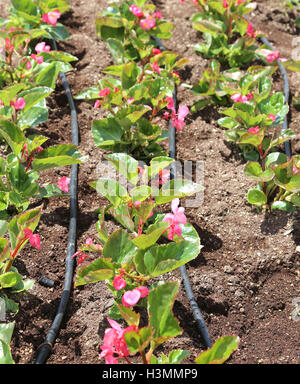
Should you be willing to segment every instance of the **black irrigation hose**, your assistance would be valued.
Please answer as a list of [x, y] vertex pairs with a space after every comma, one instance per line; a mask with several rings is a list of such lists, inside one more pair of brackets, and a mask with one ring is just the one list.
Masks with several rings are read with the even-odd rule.
[[[184, 282], [185, 291], [190, 303], [193, 312], [194, 318], [197, 323], [198, 327], [200, 331], [205, 344], [207, 348], [211, 348], [212, 344], [211, 343], [210, 336], [203, 317], [200, 310], [193, 293], [185, 265], [184, 265], [179, 268]], [[176, 138], [175, 129], [170, 119], [169, 128], [169, 154], [171, 158], [176, 159]], [[159, 38], [155, 38], [158, 48], [162, 51], [166, 50]], [[173, 96], [174, 108], [176, 108], [177, 97], [176, 86], [174, 86]], [[175, 174], [175, 170], [174, 165], [171, 168], [170, 178], [174, 180]]]
[[[56, 316], [52, 324], [44, 342], [39, 346], [38, 353], [36, 360], [36, 364], [43, 364], [50, 354], [61, 325], [67, 307], [73, 280], [74, 260], [71, 256], [75, 253], [76, 245], [77, 210], [77, 194], [78, 172], [78, 165], [74, 164], [71, 168], [70, 187], [70, 211], [69, 234], [65, 267], [66, 266], [64, 285], [60, 303], [57, 312]], [[76, 108], [68, 82], [64, 73], [60, 73], [60, 77], [71, 109], [71, 119], [72, 141], [74, 145], [79, 145], [78, 125]], [[57, 50], [57, 45], [54, 39], [53, 42], [54, 49]]]

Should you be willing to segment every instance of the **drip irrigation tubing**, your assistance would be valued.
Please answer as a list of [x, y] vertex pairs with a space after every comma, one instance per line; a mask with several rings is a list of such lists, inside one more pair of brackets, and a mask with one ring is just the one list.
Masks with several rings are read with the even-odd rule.
[[[78, 173], [78, 164], [74, 164], [71, 166], [70, 187], [70, 210], [69, 233], [65, 266], [65, 277], [63, 291], [57, 313], [43, 343], [39, 346], [36, 360], [36, 364], [44, 364], [50, 354], [63, 320], [69, 299], [73, 280], [74, 260], [71, 256], [75, 253], [76, 243], [77, 215], [78, 198], [77, 195]], [[72, 141], [74, 145], [79, 145], [79, 139], [77, 113], [73, 97], [66, 77], [64, 73], [60, 73], [60, 78], [66, 94], [71, 111], [71, 121]], [[55, 40], [52, 41], [55, 50], [57, 50], [57, 45]]]
[[[208, 349], [212, 347], [210, 336], [204, 319], [198, 305], [193, 292], [185, 265], [179, 267], [183, 280], [186, 294], [189, 300], [190, 305], [192, 309], [194, 317], [203, 339], [205, 344]], [[175, 128], [170, 119], [169, 128], [169, 156], [174, 159], [176, 159], [176, 137]], [[154, 38], [161, 52], [166, 50], [164, 46], [159, 38]], [[176, 85], [174, 85], [173, 96], [174, 107], [176, 110], [177, 98], [177, 94]], [[171, 164], [170, 178], [173, 179], [175, 178], [175, 169], [174, 164]]]

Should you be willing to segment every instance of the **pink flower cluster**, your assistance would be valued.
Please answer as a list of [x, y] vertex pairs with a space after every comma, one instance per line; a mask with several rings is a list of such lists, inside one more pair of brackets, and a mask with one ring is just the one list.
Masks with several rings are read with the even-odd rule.
[[239, 102], [244, 103], [252, 100], [253, 99], [253, 95], [251, 92], [249, 93], [248, 94], [244, 96], [240, 93], [237, 93], [231, 96], [231, 100], [233, 100], [235, 102]]
[[107, 318], [111, 328], [106, 329], [104, 335], [103, 344], [100, 348], [102, 351], [99, 357], [105, 358], [106, 364], [118, 364], [118, 359], [124, 357], [124, 358], [129, 357], [130, 353], [125, 340], [124, 336], [126, 332], [138, 330], [136, 326], [129, 326], [123, 330], [119, 324], [115, 321], [109, 318]]
[[260, 129], [259, 126], [255, 126], [257, 127], [252, 127], [248, 129], [248, 132], [254, 134], [258, 134]]
[[136, 5], [131, 5], [129, 9], [132, 14], [140, 19], [140, 27], [145, 30], [153, 29], [156, 25], [156, 19], [160, 20], [162, 17], [161, 12], [158, 11], [153, 13], [152, 15], [146, 15], [146, 16], [143, 20], [142, 18], [144, 15], [144, 14], [141, 9], [141, 8]]
[[58, 185], [59, 189], [65, 193], [69, 193], [69, 190], [70, 178], [63, 176], [65, 177], [60, 178], [58, 181]]
[[57, 10], [51, 11], [46, 14], [43, 14], [42, 17], [42, 21], [53, 26], [56, 26], [58, 18], [59, 19], [61, 15], [61, 14], [58, 9]]
[[248, 25], [246, 32], [246, 34], [250, 37], [255, 38], [256, 36], [256, 32], [254, 31], [253, 24], [250, 22]]
[[278, 51], [273, 51], [269, 53], [266, 57], [266, 59], [268, 63], [272, 63], [274, 61], [279, 59], [280, 57], [280, 52]]
[[171, 110], [171, 116], [169, 112], [165, 112], [164, 117], [168, 119], [169, 118], [171, 118], [172, 123], [177, 130], [182, 130], [183, 126], [185, 126], [185, 122], [184, 121], [185, 117], [189, 114], [189, 108], [186, 106], [180, 106], [176, 115], [176, 113], [174, 105], [174, 101], [172, 97], [166, 97], [166, 101], [168, 101], [167, 109]]
[[170, 223], [169, 224], [168, 231], [168, 239], [172, 241], [175, 234], [179, 236], [183, 235], [182, 234], [182, 229], [180, 225], [178, 224], [182, 224], [185, 225], [187, 220], [185, 215], [184, 212], [185, 209], [182, 207], [179, 208], [179, 198], [174, 198], [171, 204], [171, 207], [173, 214], [171, 213], [166, 214], [163, 220], [161, 221], [166, 222]]
[[39, 250], [40, 250], [40, 239], [39, 235], [33, 233], [31, 229], [27, 228], [28, 229], [24, 229], [25, 237], [27, 240], [28, 238], [31, 245]]
[[[103, 98], [107, 96], [111, 93], [111, 90], [109, 88], [105, 88], [101, 90], [100, 89], [99, 96], [99, 97]], [[96, 109], [96, 108], [100, 107], [101, 103], [101, 100], [97, 99], [94, 104], [94, 108]], [[117, 92], [120, 90], [117, 88], [116, 87], [115, 92]]]
[[19, 98], [15, 101], [11, 101], [11, 103], [10, 103], [15, 109], [16, 110], [21, 110], [25, 108], [26, 104], [24, 98], [21, 97]]
[[[144, 286], [139, 286], [139, 287], [132, 289], [134, 290], [126, 291], [122, 297], [122, 304], [126, 307], [130, 307], [136, 305], [140, 299], [145, 297], [148, 296], [149, 292], [148, 288]], [[121, 290], [125, 288], [127, 284], [125, 279], [123, 277], [124, 271], [121, 270], [119, 275], [116, 275], [113, 280], [113, 285], [114, 289], [119, 290]]]

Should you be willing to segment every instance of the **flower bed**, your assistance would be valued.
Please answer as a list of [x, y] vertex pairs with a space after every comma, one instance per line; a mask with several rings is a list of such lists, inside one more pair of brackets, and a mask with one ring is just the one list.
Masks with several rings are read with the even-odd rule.
[[[284, 235], [297, 218], [297, 214], [275, 213], [271, 216], [254, 213], [244, 200], [248, 185], [238, 171], [244, 167], [235, 148], [231, 146], [235, 159], [223, 141], [223, 133], [211, 123], [210, 116], [216, 120], [215, 108], [209, 108], [204, 112], [199, 112], [197, 117], [192, 116], [187, 119], [188, 124], [177, 136], [177, 158], [205, 160], [206, 188], [204, 205], [197, 209], [186, 209], [185, 213], [197, 229], [204, 247], [200, 257], [190, 263], [188, 268], [200, 307], [204, 312], [213, 340], [224, 334], [238, 334], [247, 345], [236, 352], [231, 361], [254, 362], [261, 358], [270, 359], [274, 362], [283, 356], [279, 354], [268, 357], [257, 350], [257, 328], [261, 334], [273, 334], [272, 327], [280, 317], [292, 311], [292, 300], [298, 293], [290, 287], [296, 287], [294, 238], [297, 243], [297, 231]], [[70, 313], [62, 330], [49, 362], [98, 362], [99, 349], [111, 298], [104, 285], [75, 289], [73, 299], [69, 306]], [[69, 41], [62, 44], [65, 50], [82, 59], [75, 67], [78, 73], [68, 75], [74, 94], [78, 94], [83, 88], [94, 85], [98, 78], [99, 66], [103, 69], [112, 64], [105, 44], [94, 39], [91, 45], [91, 36], [95, 36], [92, 26], [84, 25], [82, 15], [83, 9], [77, 3], [69, 21], [63, 20], [72, 33]], [[100, 109], [95, 110], [84, 102], [78, 103], [80, 122], [82, 127], [81, 144], [84, 154], [89, 154], [93, 162], [80, 166], [80, 202], [79, 244], [85, 242], [86, 238], [95, 234], [94, 224], [98, 217], [92, 210], [106, 203], [83, 184], [97, 176], [96, 171], [99, 155], [90, 136], [90, 121], [106, 117]], [[32, 324], [29, 320], [30, 310], [35, 312], [36, 326], [40, 323], [46, 333], [56, 308], [59, 294], [56, 290], [51, 294], [47, 288], [36, 286], [30, 299], [24, 297], [24, 304], [20, 305], [24, 322], [17, 325], [20, 337], [34, 353], [43, 338], [40, 334], [30, 330]], [[33, 251], [31, 261], [24, 260], [23, 272], [36, 279], [42, 272], [55, 280], [58, 291], [63, 277], [62, 269], [56, 276], [55, 268], [62, 268], [64, 252], [57, 243], [51, 250], [51, 241], [44, 235], [44, 243], [53, 264], [44, 259], [40, 263], [38, 254]], [[174, 305], [174, 313], [179, 319], [185, 333], [174, 340], [176, 347], [191, 350], [194, 358], [203, 345], [195, 326], [188, 323], [181, 315], [183, 308], [192, 315], [184, 295], [181, 291]], [[200, 78], [201, 59], [195, 55], [191, 46], [186, 53], [187, 44], [180, 43], [180, 33], [175, 31], [175, 35], [167, 44], [168, 48], [192, 58], [193, 77], [184, 79], [192, 84]], [[65, 216], [67, 205], [56, 199], [49, 202], [38, 230], [47, 232], [47, 223], [55, 222]], [[173, 22], [181, 20], [182, 15], [173, 1], [160, 11], [174, 17]], [[289, 339], [279, 340], [285, 347], [283, 357], [289, 356], [293, 362], [292, 335]], [[178, 95], [182, 105], [192, 106], [191, 96], [188, 91], [180, 88]], [[57, 221], [63, 225], [55, 224], [54, 231], [67, 240], [67, 227], [60, 231], [68, 222]], [[180, 28], [193, 34], [190, 23], [186, 20]], [[29, 361], [33, 356], [27, 351], [19, 362]], [[96, 11], [91, 4], [84, 12], [87, 21], [90, 12]], [[189, 64], [186, 69], [180, 70], [181, 77], [189, 76]], [[281, 292], [271, 289], [280, 281], [283, 287]], [[289, 333], [293, 334], [295, 323], [289, 319]], [[234, 175], [241, 182], [233, 186], [230, 175]], [[180, 277], [178, 271], [167, 274], [168, 278]], [[63, 105], [63, 96], [58, 93], [56, 100]], [[13, 345], [17, 362], [21, 353]], [[284, 244], [288, 244], [290, 251], [282, 254]], [[39, 298], [48, 296], [49, 303], [42, 302]], [[99, 324], [99, 341], [90, 336], [97, 334]], [[53, 132], [63, 137], [54, 124]], [[75, 21], [82, 35], [76, 34]], [[68, 357], [70, 345], [73, 352], [72, 358]], [[195, 11], [189, 6], [184, 9], [191, 13]], [[68, 171], [62, 171], [61, 176], [68, 176]], [[280, 227], [284, 218], [286, 225]], [[89, 57], [93, 57], [95, 61], [89, 61]], [[268, 301], [258, 301], [259, 297]], [[21, 261], [18, 269], [22, 271]], [[185, 144], [191, 142], [190, 148]], [[241, 184], [244, 189], [239, 191]], [[215, 175], [212, 181], [211, 174]]]

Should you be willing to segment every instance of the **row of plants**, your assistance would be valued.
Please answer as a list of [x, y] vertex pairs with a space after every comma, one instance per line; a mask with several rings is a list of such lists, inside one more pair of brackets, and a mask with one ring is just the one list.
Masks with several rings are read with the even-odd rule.
[[[104, 152], [104, 158], [118, 174], [118, 178], [102, 177], [88, 184], [110, 202], [100, 209], [95, 236], [87, 240], [74, 255], [80, 265], [76, 270], [75, 287], [105, 281], [114, 298], [114, 303], [109, 312], [107, 319], [110, 326], [105, 332], [100, 356], [108, 364], [140, 362], [144, 364], [179, 364], [190, 354], [185, 350], [171, 350], [169, 354], [157, 354], [157, 348], [182, 333], [180, 325], [173, 313], [173, 308], [180, 286], [178, 281], [164, 281], [164, 275], [196, 258], [202, 247], [196, 230], [187, 220], [184, 207], [180, 206], [180, 199], [197, 193], [203, 187], [191, 181], [170, 177], [170, 168], [175, 160], [167, 156], [164, 142], [168, 137], [167, 122], [171, 121], [176, 130], [183, 130], [189, 109], [182, 105], [176, 108], [173, 97], [174, 85], [180, 83], [180, 78], [176, 70], [187, 63], [188, 59], [170, 51], [161, 51], [156, 39], [167, 39], [171, 37], [174, 26], [165, 20], [153, 4], [145, 0], [124, 0], [120, 1], [109, 1], [108, 8], [95, 18], [97, 33], [107, 44], [115, 63], [102, 71], [104, 75], [97, 85], [84, 90], [76, 96], [76, 100], [84, 100], [92, 103], [96, 109], [101, 107], [107, 117], [92, 122], [92, 134], [96, 146]], [[218, 339], [212, 348], [200, 354], [195, 361], [201, 363], [223, 363], [238, 346], [239, 338], [235, 336], [226, 336]], [[108, 220], [113, 220], [120, 228], [110, 234], [107, 228]], [[171, 212], [165, 213], [167, 203], [171, 203]]]
[[[69, 10], [69, 0], [12, 0], [9, 17], [5, 19], [0, 18], [0, 170], [0, 300], [4, 305], [5, 312], [17, 314], [19, 305], [8, 296], [33, 288], [34, 281], [29, 279], [25, 280], [13, 264], [21, 252], [24, 258], [27, 252], [23, 249], [28, 241], [35, 248], [40, 249], [40, 237], [34, 232], [38, 225], [43, 209], [42, 198], [68, 195], [69, 178], [64, 177], [51, 184], [43, 184], [39, 180], [45, 170], [68, 165], [81, 163], [83, 159], [76, 146], [71, 144], [55, 145], [48, 144], [48, 137], [42, 135], [39, 126], [48, 120], [47, 98], [55, 91], [59, 73], [73, 70], [70, 63], [78, 59], [70, 54], [55, 50], [51, 47], [53, 39], [62, 40], [68, 38], [68, 31], [59, 21], [61, 14]], [[15, 321], [0, 323], [0, 363], [13, 363], [10, 347]]]
[[195, 50], [205, 58], [209, 59], [209, 63], [198, 83], [192, 86], [188, 86], [194, 94], [201, 97], [193, 105], [192, 112], [200, 110], [208, 105], [214, 104], [218, 106], [220, 113], [226, 116], [218, 119], [218, 124], [226, 129], [225, 133], [228, 140], [238, 145], [244, 158], [247, 162], [244, 171], [246, 177], [256, 182], [256, 187], [249, 190], [247, 196], [248, 202], [264, 210], [270, 210], [279, 209], [291, 212], [300, 206], [300, 155], [289, 157], [282, 151], [282, 144], [296, 137], [291, 129], [282, 130], [281, 126], [289, 110], [288, 102], [282, 92], [273, 92], [273, 76], [278, 70], [279, 63], [288, 70], [300, 71], [300, 62], [283, 58], [277, 50], [270, 50], [268, 46], [259, 42], [259, 38], [263, 36], [263, 32], [255, 29], [253, 24], [244, 16], [255, 9], [256, 4], [248, 0], [198, 0], [193, 2], [199, 10], [191, 18], [193, 28], [201, 33], [202, 42], [195, 45]]

